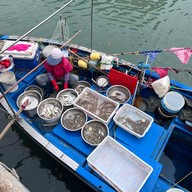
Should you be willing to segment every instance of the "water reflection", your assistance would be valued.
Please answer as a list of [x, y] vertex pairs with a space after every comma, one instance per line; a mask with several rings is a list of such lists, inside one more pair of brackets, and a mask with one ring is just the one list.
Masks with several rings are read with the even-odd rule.
[[171, 1], [163, 0], [155, 0], [151, 1], [147, 0], [143, 1], [137, 1], [133, 0], [127, 1], [120, 0], [118, 1], [108, 1], [98, 2], [94, 3], [94, 7], [97, 14], [98, 13], [101, 18], [107, 18], [110, 20], [121, 23], [121, 27], [123, 23], [124, 24], [131, 24], [133, 30], [138, 30], [141, 26], [145, 26], [145, 24], [149, 25], [149, 23], [158, 18], [162, 11], [166, 9], [166, 6], [169, 6], [170, 2]]

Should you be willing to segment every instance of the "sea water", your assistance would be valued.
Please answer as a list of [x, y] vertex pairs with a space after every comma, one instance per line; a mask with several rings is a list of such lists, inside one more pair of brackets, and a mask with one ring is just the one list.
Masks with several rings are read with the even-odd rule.
[[192, 179], [192, 175], [190, 175], [184, 179], [183, 178], [189, 174], [192, 170], [192, 166], [191, 162], [192, 158], [192, 143], [191, 136], [186, 136], [184, 131], [178, 130], [179, 129], [174, 129], [173, 134], [172, 134], [164, 151], [160, 160], [160, 162], [163, 165], [162, 174], [163, 175], [171, 181], [175, 182], [175, 183], [179, 182], [179, 186], [180, 185], [190, 191], [192, 191], [192, 187], [191, 183]]

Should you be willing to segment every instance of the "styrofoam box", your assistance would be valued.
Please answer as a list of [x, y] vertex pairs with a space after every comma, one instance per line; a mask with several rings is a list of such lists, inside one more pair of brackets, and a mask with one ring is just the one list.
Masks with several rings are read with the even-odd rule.
[[[40, 52], [39, 54], [38, 44], [35, 42], [20, 41], [15, 44], [15, 45], [19, 44], [30, 45], [27, 50], [23, 51], [13, 50], [6, 50], [3, 54], [2, 52], [1, 56], [9, 55], [13, 56], [13, 58], [16, 69], [29, 69], [33, 68], [38, 65], [39, 57]], [[3, 50], [5, 49], [14, 43], [14, 41], [8, 40], [6, 40], [4, 45], [2, 49]]]
[[[152, 117], [139, 109], [131, 105], [126, 103], [119, 109], [113, 119], [117, 125], [133, 135], [139, 138], [144, 137], [145, 133], [146, 134], [154, 120]], [[135, 123], [135, 127], [134, 128], [134, 122], [139, 124], [140, 121], [141, 123], [137, 128]], [[147, 125], [145, 125], [144, 122], [147, 121], [150, 123]], [[126, 122], [126, 118], [130, 120], [128, 120]], [[133, 123], [130, 122], [132, 121]], [[121, 118], [121, 122], [120, 120]], [[126, 127], [125, 125], [126, 123]]]
[[127, 149], [111, 137], [107, 136], [94, 150], [87, 158], [88, 165], [96, 172], [114, 188], [120, 192], [139, 192], [142, 187], [154, 169], [133, 153]]
[[[108, 124], [111, 119], [117, 110], [119, 106], [119, 103], [93, 90], [88, 87], [86, 87], [73, 102], [73, 103], [75, 106], [80, 108], [86, 112], [91, 118], [95, 118], [100, 120], [101, 121], [106, 124]], [[105, 109], [106, 112], [107, 108], [108, 105], [108, 112], [107, 118], [101, 115], [101, 108], [100, 108], [104, 103], [108, 103]], [[79, 103], [79, 102], [83, 103], [83, 102], [88, 104], [89, 102], [89, 106], [86, 107]], [[93, 100], [96, 102], [91, 101], [93, 95]], [[111, 108], [110, 108], [110, 105], [115, 107]], [[87, 98], [87, 95], [89, 95], [91, 96]], [[93, 110], [94, 108], [94, 112]]]

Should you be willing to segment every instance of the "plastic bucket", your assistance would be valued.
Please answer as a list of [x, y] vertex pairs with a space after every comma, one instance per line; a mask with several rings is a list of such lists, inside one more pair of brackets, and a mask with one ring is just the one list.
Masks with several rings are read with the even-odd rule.
[[166, 191], [167, 192], [185, 192], [183, 190], [176, 188], [171, 188]]
[[[5, 90], [7, 90], [11, 87], [16, 83], [16, 78], [14, 73], [10, 71], [6, 71], [8, 72], [1, 73], [0, 76], [0, 82], [3, 86]], [[12, 92], [11, 93], [16, 91], [18, 89], [18, 85], [16, 85], [13, 89], [8, 92]]]
[[166, 121], [171, 119], [175, 117], [177, 114], [173, 114], [169, 113], [162, 109], [161, 105], [159, 108], [158, 106], [155, 110], [154, 114], [157, 120], [159, 120]]
[[185, 103], [184, 97], [180, 94], [176, 92], [172, 91], [169, 92], [165, 95], [161, 101], [161, 105], [162, 109], [171, 114], [177, 114], [183, 107]]

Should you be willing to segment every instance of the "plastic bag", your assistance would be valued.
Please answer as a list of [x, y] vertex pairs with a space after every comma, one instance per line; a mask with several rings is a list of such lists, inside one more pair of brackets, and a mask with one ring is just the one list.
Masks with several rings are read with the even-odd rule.
[[155, 81], [151, 84], [155, 92], [158, 96], [160, 98], [164, 97], [169, 90], [170, 88], [170, 80], [169, 76], [166, 76], [162, 78]]

